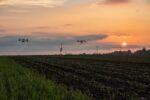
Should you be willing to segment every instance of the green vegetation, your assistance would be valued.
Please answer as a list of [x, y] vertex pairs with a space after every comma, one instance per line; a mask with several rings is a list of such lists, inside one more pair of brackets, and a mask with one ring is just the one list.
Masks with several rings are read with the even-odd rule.
[[62, 86], [63, 85], [58, 85], [34, 72], [33, 72], [27, 68], [23, 67], [19, 65], [10, 58], [8, 57], [0, 57], [0, 100], [86, 100], [90, 99], [88, 97], [83, 95], [80, 91], [76, 90], [67, 90], [66, 87]]
[[50, 79], [58, 83], [60, 83], [72, 88], [79, 89], [83, 92], [90, 96], [93, 100], [149, 100], [150, 96], [150, 63], [148, 63], [147, 57], [143, 57], [121, 56], [25, 56], [20, 57], [14, 57], [15, 60], [23, 66], [27, 67], [35, 71], [49, 79]]

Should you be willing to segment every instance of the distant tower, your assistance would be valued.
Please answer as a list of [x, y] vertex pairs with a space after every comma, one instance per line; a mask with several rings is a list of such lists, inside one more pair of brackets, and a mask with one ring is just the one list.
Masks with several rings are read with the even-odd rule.
[[60, 55], [62, 55], [63, 49], [63, 44], [61, 42], [60, 51]]

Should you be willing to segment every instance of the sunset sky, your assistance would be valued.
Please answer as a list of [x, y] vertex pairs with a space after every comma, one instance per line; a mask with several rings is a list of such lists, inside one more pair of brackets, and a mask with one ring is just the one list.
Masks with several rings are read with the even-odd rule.
[[[64, 53], [77, 53], [81, 52], [94, 53], [97, 46], [101, 52], [105, 52], [120, 48], [120, 45], [124, 42], [128, 43], [127, 44], [126, 48], [134, 50], [145, 47], [150, 48], [150, 0], [0, 0], [0, 54], [22, 54], [20, 53], [29, 54], [54, 54], [59, 53], [60, 42], [64, 44]], [[29, 44], [22, 44], [18, 42], [18, 38], [29, 38]], [[87, 43], [81, 45], [75, 41], [82, 39], [87, 40]]]

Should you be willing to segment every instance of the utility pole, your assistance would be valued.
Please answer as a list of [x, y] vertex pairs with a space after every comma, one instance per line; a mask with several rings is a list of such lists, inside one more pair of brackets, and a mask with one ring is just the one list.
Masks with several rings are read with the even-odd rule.
[[62, 55], [63, 49], [63, 44], [61, 42], [60, 51], [60, 55]]

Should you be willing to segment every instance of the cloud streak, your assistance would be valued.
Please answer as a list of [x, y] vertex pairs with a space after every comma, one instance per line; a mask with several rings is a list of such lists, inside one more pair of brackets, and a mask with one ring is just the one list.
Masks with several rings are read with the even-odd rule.
[[107, 38], [108, 36], [103, 34], [99, 34], [97, 35], [89, 35], [83, 36], [75, 37], [76, 40], [81, 40], [92, 41], [101, 40]]
[[53, 7], [62, 5], [63, 3], [67, 1], [68, 0], [0, 0], [0, 5], [10, 6], [14, 6], [12, 5], [17, 6], [19, 5], [20, 6], [38, 6], [49, 7]]
[[[46, 34], [46, 36], [45, 38], [39, 38], [39, 37], [32, 35], [34, 36], [8, 36], [0, 37], [0, 44], [1, 48], [3, 46], [12, 46], [16, 43], [17, 43], [19, 38], [29, 38], [31, 44], [34, 45], [41, 46], [46, 45], [55, 46], [61, 43], [61, 42], [67, 45], [73, 44], [77, 42], [76, 41], [80, 39], [84, 39], [88, 41], [88, 42], [92, 41], [101, 40], [107, 38], [107, 35], [100, 34], [96, 35], [92, 35], [78, 36], [67, 36], [69, 37], [65, 36], [50, 36], [52, 37], [47, 36], [49, 34], [47, 33], [38, 33], [41, 34]], [[41, 37], [41, 35], [39, 36]]]

